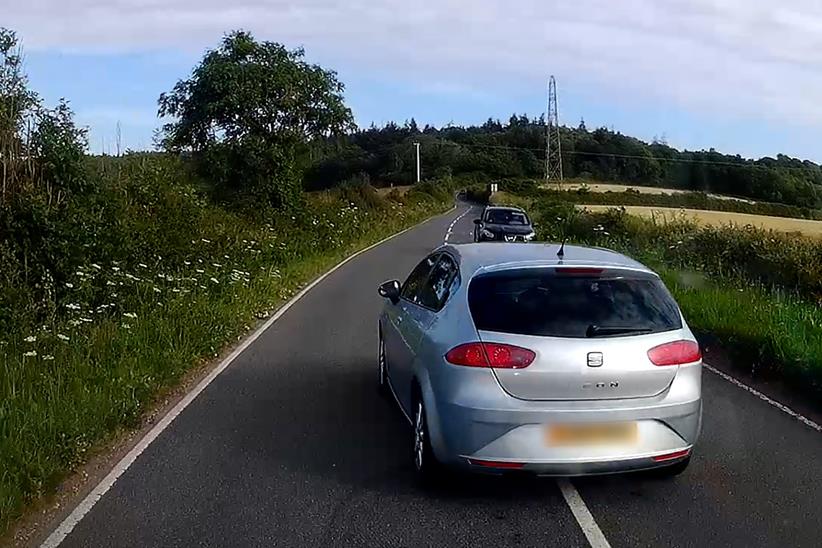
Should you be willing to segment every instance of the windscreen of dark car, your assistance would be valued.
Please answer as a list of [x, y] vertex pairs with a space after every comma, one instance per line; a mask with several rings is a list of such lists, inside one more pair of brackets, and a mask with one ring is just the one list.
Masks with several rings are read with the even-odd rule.
[[521, 212], [510, 210], [492, 210], [487, 211], [486, 222], [492, 224], [525, 226], [528, 224], [528, 220], [525, 214]]
[[480, 275], [471, 281], [468, 293], [470, 311], [478, 330], [527, 335], [579, 338], [602, 336], [621, 336], [662, 332], [682, 328], [681, 317], [677, 306], [662, 282], [653, 275], [626, 271], [601, 275], [570, 275], [554, 269], [531, 269], [510, 270]]

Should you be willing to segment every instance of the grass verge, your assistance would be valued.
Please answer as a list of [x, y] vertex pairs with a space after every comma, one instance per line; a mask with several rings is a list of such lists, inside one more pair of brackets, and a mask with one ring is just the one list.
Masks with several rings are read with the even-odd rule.
[[48, 322], [7, 334], [0, 341], [0, 537], [29, 502], [50, 492], [66, 473], [84, 461], [88, 454], [120, 429], [136, 427], [159, 393], [174, 385], [188, 369], [219, 354], [220, 349], [242, 337], [257, 320], [265, 317], [312, 279], [353, 252], [447, 209], [444, 201], [420, 191], [400, 203], [378, 201], [357, 207], [349, 191], [312, 197], [306, 217], [292, 222], [316, 227], [316, 236], [306, 237], [306, 229], [295, 225], [290, 233], [274, 227], [238, 226], [235, 218], [211, 219], [209, 233], [190, 243], [178, 262], [157, 256], [143, 258], [141, 262], [92, 263], [78, 269], [68, 285], [73, 295]]

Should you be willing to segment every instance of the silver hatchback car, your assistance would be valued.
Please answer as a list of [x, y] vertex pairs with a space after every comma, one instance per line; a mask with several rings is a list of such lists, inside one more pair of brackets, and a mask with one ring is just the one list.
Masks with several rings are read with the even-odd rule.
[[640, 263], [612, 251], [596, 248], [534, 244], [470, 244], [442, 246], [420, 262], [402, 285], [394, 279], [381, 285], [378, 292], [388, 300], [379, 318], [379, 388], [386, 394], [392, 394], [413, 426], [413, 464], [418, 475], [428, 478], [444, 464], [493, 473], [520, 470], [543, 475], [583, 475], [654, 469], [668, 476], [685, 470], [701, 428], [701, 350], [678, 307], [658, 275]]

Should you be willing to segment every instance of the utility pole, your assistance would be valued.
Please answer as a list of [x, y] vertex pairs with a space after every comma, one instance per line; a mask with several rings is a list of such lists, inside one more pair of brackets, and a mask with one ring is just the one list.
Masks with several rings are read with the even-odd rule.
[[415, 149], [416, 153], [416, 182], [419, 183], [421, 179], [420, 172], [420, 142], [414, 142]]
[[546, 144], [545, 177], [546, 181], [555, 181], [560, 182], [563, 180], [561, 147], [559, 129], [556, 84], [555, 78], [551, 74], [548, 85], [548, 98], [546, 124]]

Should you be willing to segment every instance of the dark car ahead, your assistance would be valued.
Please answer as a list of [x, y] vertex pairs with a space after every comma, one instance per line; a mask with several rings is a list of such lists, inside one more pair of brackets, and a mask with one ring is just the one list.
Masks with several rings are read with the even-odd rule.
[[527, 242], [532, 240], [535, 234], [529, 218], [521, 208], [506, 206], [490, 206], [485, 208], [481, 218], [475, 220], [474, 241], [479, 242], [488, 241]]

